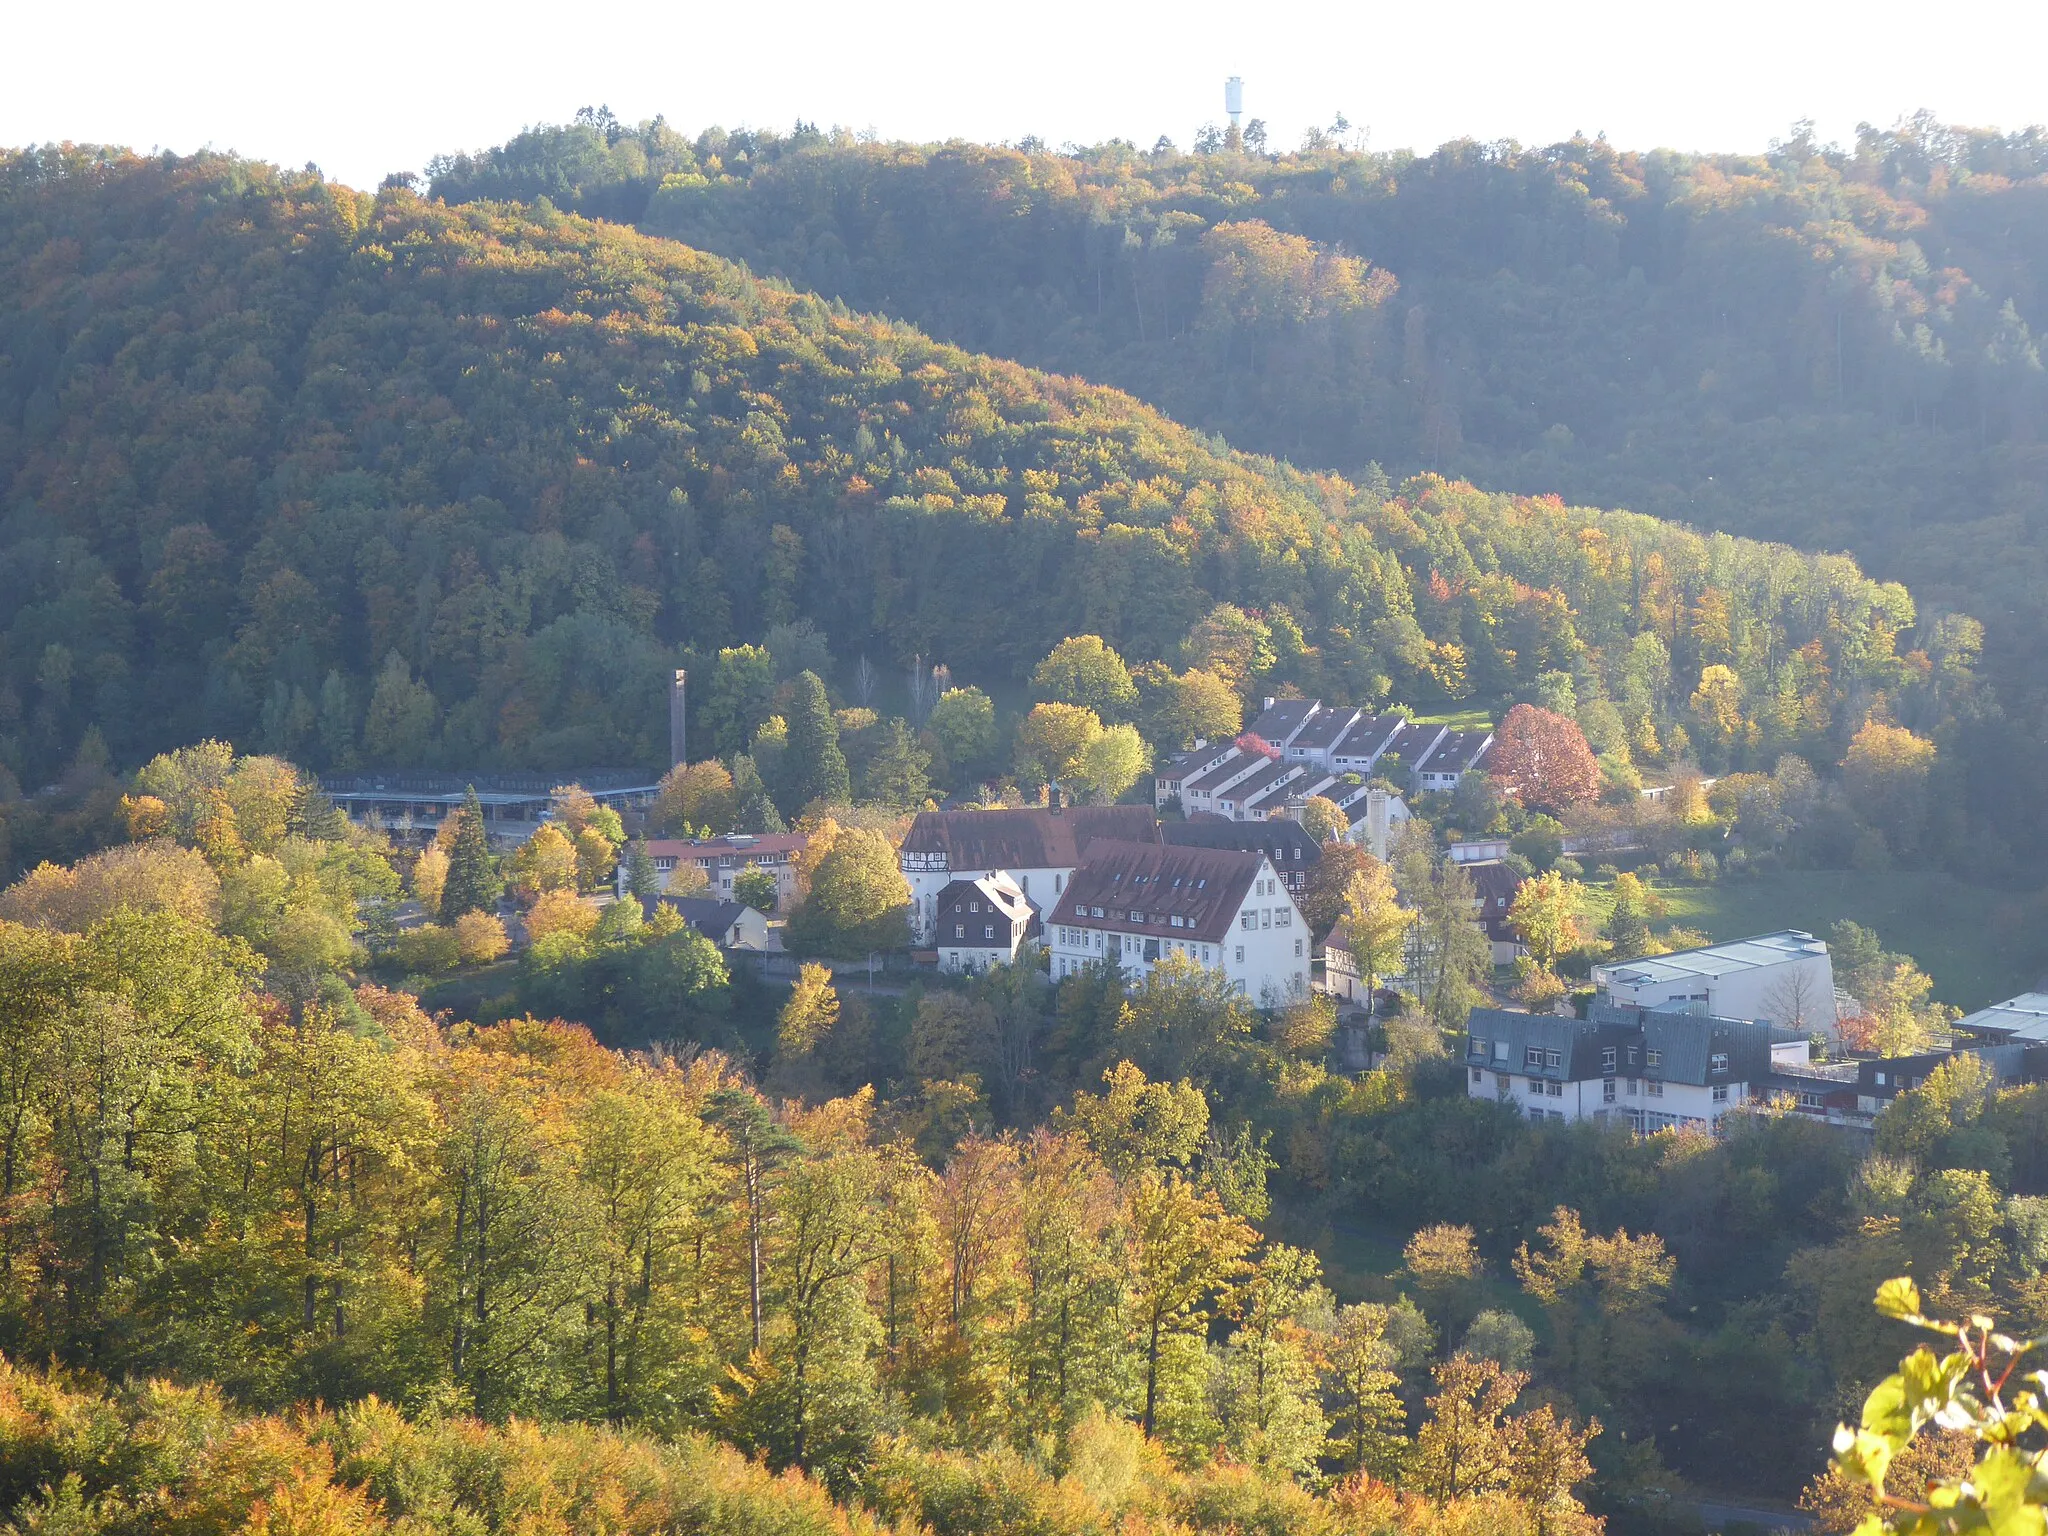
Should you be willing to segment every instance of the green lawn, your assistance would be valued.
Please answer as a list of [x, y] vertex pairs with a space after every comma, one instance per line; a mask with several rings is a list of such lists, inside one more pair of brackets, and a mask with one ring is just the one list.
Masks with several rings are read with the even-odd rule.
[[1432, 713], [1418, 714], [1414, 717], [1417, 724], [1445, 725], [1459, 731], [1478, 730], [1484, 731], [1493, 728], [1494, 714], [1486, 708], [1473, 707], [1461, 709], [1449, 709]]
[[[1934, 979], [1938, 998], [1969, 1010], [2032, 988], [2048, 966], [2048, 945], [2043, 941], [2040, 898], [1965, 884], [1947, 875], [1905, 872], [1788, 871], [1703, 885], [1657, 885], [1668, 912], [1662, 921], [1700, 930], [1718, 942], [1783, 928], [1797, 928], [1824, 936], [1834, 922], [1847, 918], [1874, 930], [1886, 948], [1912, 955]], [[1597, 924], [1612, 909], [1611, 887], [1596, 887], [1588, 892], [1588, 915]]]

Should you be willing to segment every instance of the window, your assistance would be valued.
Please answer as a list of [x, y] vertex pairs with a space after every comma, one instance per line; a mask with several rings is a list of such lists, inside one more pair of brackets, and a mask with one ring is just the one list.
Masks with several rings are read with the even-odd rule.
[[1609, 1078], [1603, 1081], [1603, 1088], [1602, 1099], [1603, 1103], [1613, 1103], [1617, 1099], [1615, 1079]]
[[1634, 1045], [1629, 1045], [1626, 1049], [1626, 1057], [1628, 1065], [1632, 1067], [1637, 1064], [1638, 1048]]
[[1495, 1061], [1504, 1062], [1509, 1059], [1510, 1051], [1509, 1041], [1504, 1040], [1496, 1040], [1493, 1045], [1493, 1057]]
[[1563, 1066], [1563, 1058], [1561, 1050], [1545, 1050], [1545, 1063], [1548, 1067], [1557, 1068]]
[[1063, 884], [1063, 876], [1055, 872], [1054, 879], [1054, 889], [1056, 895], [1061, 892]]
[[1294, 941], [1294, 956], [1299, 959], [1302, 955], [1302, 942], [1299, 938]]
[[1627, 1093], [1631, 1096], [1636, 1096], [1639, 1092], [1639, 1079], [1631, 1076], [1627, 1081]]
[[1265, 929], [1269, 929], [1273, 926], [1272, 917], [1272, 911], [1269, 909], [1261, 909], [1261, 916], [1262, 918], [1261, 927]]
[[1613, 1047], [1608, 1047], [1602, 1049], [1602, 1071], [1608, 1073], [1613, 1073], [1617, 1066], [1617, 1049]]
[[1104, 909], [1100, 906], [1095, 906], [1090, 909], [1092, 916], [1099, 919], [1105, 917]]
[[1525, 1066], [1531, 1070], [1538, 1070], [1544, 1065], [1544, 1053], [1541, 1047], [1529, 1046], [1525, 1048]]
[[963, 924], [955, 924], [955, 938], [964, 938], [965, 928]]
[[1729, 1068], [1729, 1058], [1727, 1053], [1713, 1053], [1710, 1058], [1710, 1069], [1713, 1074], [1725, 1074]]
[[1713, 1084], [1711, 1091], [1711, 1095], [1713, 1103], [1722, 1104], [1728, 1102], [1729, 1092], [1727, 1084]]
[[1489, 1049], [1489, 1043], [1485, 1038], [1471, 1037], [1468, 1044], [1468, 1054], [1477, 1057], [1483, 1058], [1487, 1056]]
[[1549, 1097], [1559, 1098], [1563, 1097], [1563, 1088], [1561, 1082], [1551, 1081], [1545, 1084], [1544, 1090]]
[[978, 914], [981, 909], [978, 900], [970, 903], [970, 911]]
[[1236, 963], [1240, 964], [1244, 963], [1245, 955], [1245, 951], [1244, 946], [1240, 945], [1235, 947], [1235, 957]]
[[991, 924], [984, 926], [984, 938], [992, 941], [995, 937], [995, 927]]
[[1073, 909], [1073, 915], [1080, 917], [1086, 917], [1088, 914], [1088, 908], [1084, 905], [1077, 905]]
[[1545, 1117], [1543, 1109], [1539, 1107], [1532, 1107], [1529, 1111], [1530, 1119], [1536, 1122], [1541, 1123]]
[[1240, 922], [1241, 929], [1248, 931], [1255, 929], [1256, 925], [1256, 914], [1248, 909], [1241, 915]]
[[1287, 927], [1291, 925], [1291, 916], [1292, 910], [1289, 906], [1276, 909], [1276, 926]]
[[1661, 1050], [1655, 1049], [1647, 1049], [1645, 1055], [1648, 1068], [1661, 1068]]
[[1651, 1079], [1646, 1084], [1647, 1097], [1664, 1097], [1664, 1085], [1661, 1080]]
[[1470, 1080], [1472, 1084], [1477, 1085], [1481, 1084], [1484, 1078], [1484, 1074], [1482, 1070], [1478, 1068], [1472, 1068], [1470, 1071]]

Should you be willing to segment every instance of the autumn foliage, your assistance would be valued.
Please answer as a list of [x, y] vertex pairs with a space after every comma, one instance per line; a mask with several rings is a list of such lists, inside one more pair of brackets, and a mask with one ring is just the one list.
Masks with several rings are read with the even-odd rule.
[[1508, 713], [1482, 766], [1497, 785], [1519, 796], [1529, 806], [1551, 811], [1562, 811], [1597, 797], [1601, 783], [1599, 768], [1579, 726], [1566, 717], [1530, 704], [1518, 704]]

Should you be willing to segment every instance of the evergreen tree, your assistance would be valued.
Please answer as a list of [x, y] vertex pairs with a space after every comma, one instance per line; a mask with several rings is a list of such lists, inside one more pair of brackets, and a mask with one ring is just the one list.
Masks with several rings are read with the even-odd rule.
[[495, 860], [490, 853], [481, 806], [473, 786], [468, 788], [449, 855], [449, 869], [441, 896], [440, 915], [443, 922], [450, 922], [468, 911], [494, 911], [502, 889]]
[[643, 839], [636, 839], [629, 847], [626, 862], [626, 888], [631, 895], [642, 900], [650, 899], [660, 894], [662, 882]]
[[786, 814], [795, 815], [814, 801], [843, 805], [851, 799], [850, 775], [824, 686], [816, 673], [806, 670], [794, 679], [795, 694], [788, 717], [788, 743], [782, 779], [785, 789], [782, 806]]

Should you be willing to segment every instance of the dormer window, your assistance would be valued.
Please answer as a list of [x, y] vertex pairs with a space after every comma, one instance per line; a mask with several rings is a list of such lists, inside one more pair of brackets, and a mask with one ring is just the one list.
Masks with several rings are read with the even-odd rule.
[[1710, 1057], [1710, 1071], [1715, 1074], [1726, 1074], [1729, 1069], [1729, 1058], [1727, 1053], [1713, 1053]]

